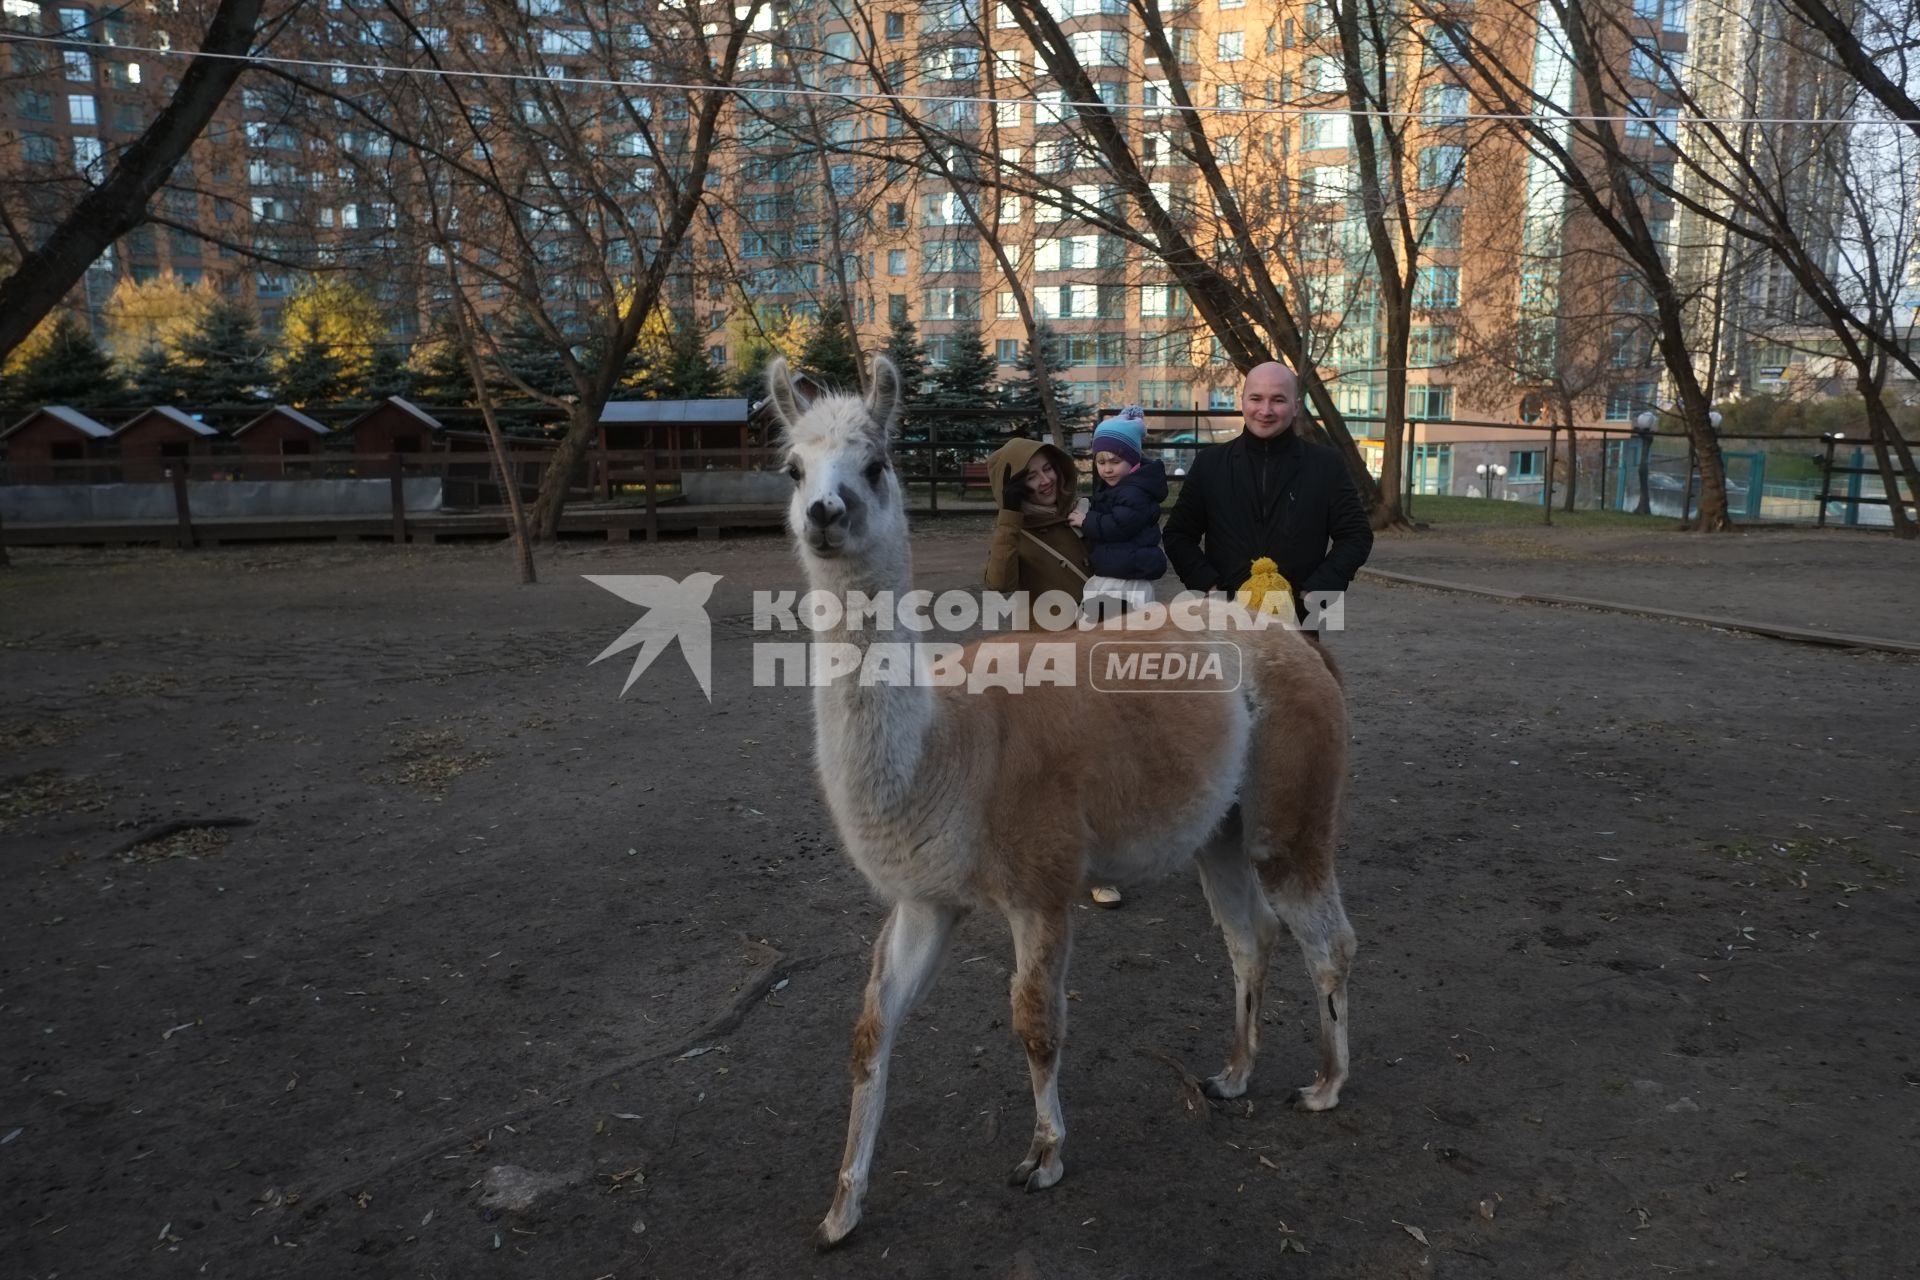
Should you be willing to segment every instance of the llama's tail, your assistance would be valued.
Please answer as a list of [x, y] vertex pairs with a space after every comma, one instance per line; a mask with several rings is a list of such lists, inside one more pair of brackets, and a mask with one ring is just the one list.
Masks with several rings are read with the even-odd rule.
[[1313, 642], [1312, 646], [1336, 683], [1344, 690], [1344, 676], [1331, 650], [1323, 643]]

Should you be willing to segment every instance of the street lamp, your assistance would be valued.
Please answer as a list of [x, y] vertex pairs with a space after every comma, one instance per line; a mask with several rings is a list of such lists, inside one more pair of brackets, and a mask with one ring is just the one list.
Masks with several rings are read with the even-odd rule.
[[1645, 515], [1651, 514], [1649, 487], [1649, 465], [1654, 430], [1657, 420], [1656, 416], [1651, 410], [1641, 412], [1634, 420], [1634, 433], [1639, 446], [1637, 468], [1639, 496], [1634, 514]]
[[1483, 493], [1486, 498], [1492, 499], [1492, 481], [1496, 478], [1505, 478], [1508, 468], [1504, 465], [1486, 464], [1480, 464], [1475, 467], [1476, 474], [1481, 476]]

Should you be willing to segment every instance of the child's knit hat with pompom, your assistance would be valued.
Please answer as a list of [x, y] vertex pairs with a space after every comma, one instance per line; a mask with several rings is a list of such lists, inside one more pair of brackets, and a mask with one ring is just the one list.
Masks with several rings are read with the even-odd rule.
[[1094, 432], [1092, 447], [1094, 453], [1107, 452], [1112, 453], [1135, 465], [1140, 464], [1143, 456], [1145, 419], [1143, 409], [1138, 405], [1129, 405], [1118, 415], [1100, 422]]

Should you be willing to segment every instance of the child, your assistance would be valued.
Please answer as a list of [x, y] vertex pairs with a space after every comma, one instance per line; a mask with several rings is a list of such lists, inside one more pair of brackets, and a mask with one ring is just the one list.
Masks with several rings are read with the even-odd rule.
[[1136, 405], [1097, 425], [1092, 442], [1096, 477], [1093, 495], [1084, 511], [1077, 510], [1068, 520], [1087, 541], [1091, 574], [1083, 591], [1087, 612], [1096, 621], [1154, 599], [1152, 581], [1163, 575], [1168, 563], [1160, 546], [1159, 521], [1168, 486], [1162, 461], [1143, 461], [1144, 411]]

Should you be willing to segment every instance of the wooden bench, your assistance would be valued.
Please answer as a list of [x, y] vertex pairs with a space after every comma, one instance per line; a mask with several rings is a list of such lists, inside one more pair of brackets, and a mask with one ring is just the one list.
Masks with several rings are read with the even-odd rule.
[[987, 463], [983, 462], [967, 463], [963, 469], [963, 493], [978, 489], [991, 489]]

